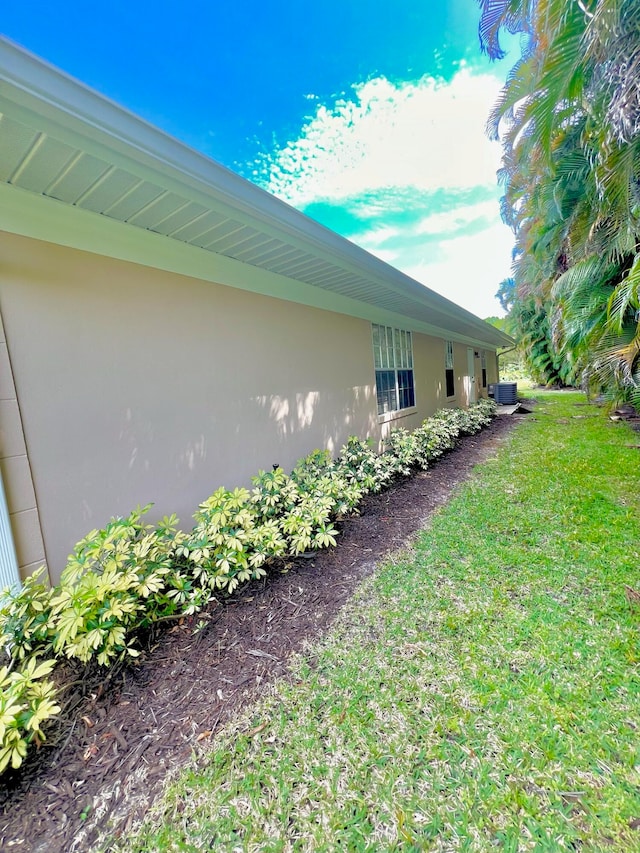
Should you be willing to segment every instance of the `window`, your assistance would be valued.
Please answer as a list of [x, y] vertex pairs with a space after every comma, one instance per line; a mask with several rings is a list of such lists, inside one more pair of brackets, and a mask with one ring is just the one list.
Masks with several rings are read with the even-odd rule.
[[454, 356], [453, 341], [446, 341], [445, 371], [446, 379], [446, 397], [453, 397], [455, 394], [454, 369]]
[[481, 353], [481, 360], [482, 382], [482, 388], [487, 388], [487, 368], [486, 351], [482, 350]]
[[412, 346], [411, 332], [374, 324], [372, 328], [373, 336], [374, 362], [376, 377], [376, 391], [379, 415], [408, 408], [415, 406]]

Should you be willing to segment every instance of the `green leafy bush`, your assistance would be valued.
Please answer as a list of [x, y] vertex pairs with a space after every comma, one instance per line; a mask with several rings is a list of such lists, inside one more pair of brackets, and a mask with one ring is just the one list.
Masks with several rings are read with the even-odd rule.
[[[216, 589], [231, 593], [242, 583], [262, 577], [266, 574], [262, 566], [269, 557], [284, 553], [285, 543], [277, 523], [272, 517], [280, 503], [277, 490], [266, 490], [258, 495], [254, 492], [255, 502], [247, 489], [237, 488], [232, 492], [221, 488], [200, 505], [194, 517], [197, 523], [190, 534], [178, 534], [173, 554], [180, 566], [183, 583], [193, 578], [188, 593], [194, 592], [198, 605], [209, 599]], [[189, 601], [186, 587], [181, 604]], [[274, 502], [267, 498], [271, 495]]]
[[251, 494], [251, 502], [260, 520], [265, 520], [277, 517], [287, 511], [299, 498], [299, 487], [293, 475], [288, 476], [281, 467], [276, 467], [270, 472], [260, 471], [252, 480], [254, 487]]
[[397, 428], [392, 430], [384, 441], [384, 453], [389, 457], [394, 473], [404, 476], [410, 475], [413, 469], [418, 465], [419, 453], [419, 446], [414, 432], [410, 432], [404, 428]]
[[460, 431], [460, 424], [454, 410], [444, 409], [438, 411], [418, 428], [416, 439], [421, 442], [430, 462], [437, 458], [447, 451], [453, 449], [457, 442]]
[[339, 462], [332, 459], [328, 450], [323, 451], [316, 449], [306, 457], [298, 461], [291, 475], [291, 479], [295, 484], [300, 493], [331, 496], [333, 500], [331, 514], [337, 518], [342, 518], [357, 512], [364, 493], [364, 488], [355, 477], [347, 475], [345, 468]]
[[493, 418], [496, 416], [498, 407], [494, 399], [481, 399], [471, 408], [473, 412], [477, 412], [481, 414], [484, 426], [488, 426]]
[[357, 480], [348, 480], [343, 471], [336, 467], [318, 480], [318, 492], [331, 497], [332, 501], [331, 515], [339, 520], [359, 512], [359, 506], [365, 491], [363, 486]]
[[149, 505], [135, 510], [126, 518], [112, 519], [103, 530], [93, 530], [77, 544], [69, 558], [59, 585], [50, 599], [51, 613], [49, 628], [54, 652], [86, 662], [95, 656], [100, 664], [107, 664], [114, 658], [125, 654], [135, 656], [139, 653], [128, 643], [127, 636], [133, 628], [149, 623], [159, 616], [156, 594], [164, 591], [167, 576], [171, 572], [170, 545], [175, 534], [175, 517], [165, 520], [157, 527], [143, 524], [142, 516], [150, 509]]
[[56, 691], [53, 682], [46, 678], [55, 667], [55, 660], [51, 659], [39, 662], [35, 655], [23, 662], [20, 668], [14, 671], [8, 666], [0, 667], [0, 774], [9, 766], [16, 770], [21, 764], [32, 741], [45, 741], [45, 736], [41, 727], [45, 721], [56, 716], [61, 710], [54, 700]]
[[377, 493], [390, 483], [394, 475], [394, 463], [389, 456], [386, 457], [375, 452], [372, 441], [361, 439], [355, 436], [350, 436], [341, 450], [340, 455], [336, 461], [336, 468], [348, 481], [356, 483], [363, 489], [363, 493]]
[[304, 492], [313, 491], [319, 479], [336, 471], [336, 465], [328, 450], [316, 449], [297, 462], [291, 474], [291, 479], [296, 485], [300, 491]]
[[[133, 643], [136, 630], [166, 618], [199, 612], [217, 593], [230, 594], [242, 583], [265, 576], [267, 563], [274, 558], [335, 545], [338, 533], [335, 522], [357, 511], [364, 495], [381, 491], [397, 476], [409, 475], [415, 467], [427, 468], [432, 461], [455, 445], [459, 435], [474, 433], [490, 422], [497, 408], [493, 402], [482, 400], [467, 411], [442, 409], [411, 433], [402, 428], [393, 430], [385, 441], [384, 454], [375, 453], [372, 442], [351, 436], [334, 461], [327, 451], [316, 450], [298, 462], [289, 476], [279, 467], [253, 477], [253, 489], [218, 490], [202, 503], [194, 515], [195, 524], [190, 532], [178, 531], [176, 516], [165, 518], [155, 526], [142, 522], [151, 505], [135, 509], [128, 517], [112, 519], [102, 530], [93, 530], [75, 546], [58, 585], [50, 590], [40, 581], [41, 571], [29, 577], [20, 591], [5, 590], [0, 597], [0, 647], [10, 654], [11, 666], [0, 669], [0, 772], [8, 766], [19, 767], [31, 740], [44, 738], [40, 724], [60, 711], [54, 700], [54, 684], [47, 679], [58, 655], [107, 666], [117, 658], [139, 654]], [[47, 659], [39, 662], [36, 654], [44, 655]]]
[[453, 413], [448, 416], [451, 423], [457, 426], [459, 435], [468, 435], [476, 433], [490, 422], [495, 413], [496, 407], [493, 401], [482, 400], [466, 409], [449, 410]]
[[51, 612], [51, 598], [54, 592], [39, 581], [45, 570], [42, 566], [24, 581], [22, 588], [5, 589], [0, 594], [0, 649], [6, 649], [13, 659], [23, 660], [36, 650], [52, 649]]

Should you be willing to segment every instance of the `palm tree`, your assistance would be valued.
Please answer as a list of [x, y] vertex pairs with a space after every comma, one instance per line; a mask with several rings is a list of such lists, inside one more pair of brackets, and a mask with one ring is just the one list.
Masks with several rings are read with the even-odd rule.
[[504, 187], [503, 216], [515, 231], [517, 252], [514, 267], [516, 297], [513, 310], [520, 313], [523, 336], [529, 334], [531, 358], [541, 347], [526, 325], [540, 327], [540, 311], [545, 316], [554, 357], [541, 359], [550, 375], [587, 376], [590, 382], [606, 389], [614, 399], [632, 398], [640, 403], [640, 87], [640, 0], [487, 0], [481, 0], [480, 44], [493, 59], [501, 57], [500, 30], [523, 33], [527, 40], [522, 59], [516, 64], [489, 119], [489, 132], [503, 141], [503, 167], [500, 174]]

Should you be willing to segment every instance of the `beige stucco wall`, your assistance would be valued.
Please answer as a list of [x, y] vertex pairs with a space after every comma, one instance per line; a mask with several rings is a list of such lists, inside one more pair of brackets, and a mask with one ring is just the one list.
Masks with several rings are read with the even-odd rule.
[[[392, 426], [414, 427], [441, 405], [464, 405], [463, 378], [466, 368], [466, 346], [455, 344], [456, 397], [444, 399], [444, 341], [414, 333], [416, 411], [384, 425], [377, 416], [370, 322], [18, 236], [0, 233], [0, 304], [6, 332], [5, 360], [10, 360], [12, 385], [0, 402], [0, 430], [20, 417], [20, 434], [4, 442], [3, 472], [13, 520], [19, 527], [21, 512], [37, 533], [42, 529], [51, 578], [56, 581], [74, 542], [115, 515], [126, 514], [139, 503], [155, 502], [150, 520], [175, 511], [186, 528], [198, 503], [220, 486], [249, 485], [252, 474], [277, 462], [286, 468], [318, 446], [337, 452], [350, 433], [378, 440]], [[32, 568], [43, 558], [42, 538], [22, 539], [34, 545], [21, 561]]]
[[[369, 322], [6, 234], [0, 236], [0, 299], [51, 575], [56, 579], [73, 544], [93, 527], [101, 526], [113, 515], [128, 513], [137, 503], [155, 502], [154, 517], [175, 511], [186, 527], [198, 503], [219, 486], [245, 485], [258, 470], [278, 463], [287, 467], [317, 446], [337, 451], [349, 434], [378, 434]], [[25, 455], [24, 443], [11, 452]]]
[[496, 352], [488, 352], [487, 355], [488, 380], [488, 384], [492, 384], [499, 381], [499, 370], [498, 357]]

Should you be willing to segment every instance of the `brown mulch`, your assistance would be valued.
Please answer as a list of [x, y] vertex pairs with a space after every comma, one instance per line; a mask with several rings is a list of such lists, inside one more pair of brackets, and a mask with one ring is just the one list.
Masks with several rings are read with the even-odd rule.
[[492, 454], [519, 417], [501, 417], [478, 435], [466, 438], [431, 469], [399, 483], [382, 494], [365, 499], [361, 514], [342, 523], [338, 547], [281, 564], [264, 580], [247, 585], [233, 598], [208, 610], [204, 628], [197, 630], [199, 616], [164, 625], [145, 638], [146, 651], [135, 663], [109, 672], [108, 678], [97, 669], [67, 674], [67, 680], [77, 680], [66, 692], [64, 721], [50, 735], [48, 741], [26, 760], [19, 772], [5, 773], [0, 782], [0, 850], [56, 853], [95, 850], [100, 836], [122, 837], [143, 814], [160, 791], [165, 775], [190, 759], [196, 746], [209, 744], [220, 727], [261, 694], [274, 679], [286, 674], [288, 657], [306, 641], [323, 634], [361, 580], [372, 573], [379, 559], [405, 544], [481, 460]]

